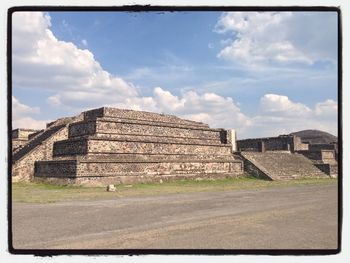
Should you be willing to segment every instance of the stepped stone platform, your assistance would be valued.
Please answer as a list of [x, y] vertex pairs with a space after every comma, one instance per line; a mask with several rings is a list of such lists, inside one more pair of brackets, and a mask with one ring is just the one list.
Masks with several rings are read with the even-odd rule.
[[312, 161], [315, 166], [328, 175], [334, 178], [338, 177], [338, 164], [337, 157], [336, 153], [334, 149], [328, 149], [326, 148], [330, 145], [310, 145], [311, 150], [305, 151], [299, 151], [297, 152], [303, 155]]
[[25, 181], [29, 181], [33, 179], [34, 173], [34, 165], [36, 161], [41, 160], [48, 160], [52, 159], [53, 145], [54, 142], [68, 138], [68, 126], [69, 124], [82, 119], [82, 115], [78, 115], [78, 116], [59, 119], [57, 121], [49, 123], [46, 129], [29, 134], [28, 137], [29, 140], [19, 149], [13, 151], [12, 160], [12, 182]]
[[250, 152], [246, 151], [240, 153], [244, 160], [244, 170], [253, 175], [257, 177], [263, 178], [271, 180], [287, 180], [308, 177], [318, 178], [329, 177], [319, 169], [313, 165], [313, 162], [301, 154], [293, 153], [288, 152], [290, 151], [278, 151], [256, 152]]
[[53, 142], [52, 159], [36, 160], [34, 177], [36, 181], [45, 181], [62, 184], [70, 183], [79, 184], [97, 185], [144, 182], [185, 178], [217, 178], [234, 177], [243, 174], [243, 162], [232, 154], [232, 145], [227, 131], [223, 129], [212, 129], [206, 124], [179, 118], [175, 116], [146, 112], [103, 107], [82, 113], [83, 119], [68, 126], [68, 138]]

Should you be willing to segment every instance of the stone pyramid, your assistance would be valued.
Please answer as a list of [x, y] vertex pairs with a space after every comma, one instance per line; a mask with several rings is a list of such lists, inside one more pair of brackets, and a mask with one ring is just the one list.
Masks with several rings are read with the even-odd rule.
[[68, 132], [68, 139], [55, 142], [53, 146], [53, 155], [52, 160], [35, 161], [34, 179], [38, 181], [47, 181], [65, 184], [69, 183], [95, 185], [144, 182], [186, 178], [211, 178], [234, 177], [243, 173], [243, 162], [232, 154], [232, 146], [227, 131], [223, 129], [212, 129], [206, 124], [179, 118], [175, 116], [146, 112], [104, 107], [83, 112], [83, 120], [69, 125]]

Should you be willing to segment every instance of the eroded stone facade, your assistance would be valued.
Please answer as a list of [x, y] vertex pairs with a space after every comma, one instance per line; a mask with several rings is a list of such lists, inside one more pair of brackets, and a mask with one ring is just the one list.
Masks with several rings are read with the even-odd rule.
[[[338, 148], [336, 143], [328, 144], [310, 144], [307, 142], [302, 142], [300, 137], [293, 135], [281, 135], [277, 137], [259, 138], [241, 140], [237, 141], [238, 150], [243, 153], [243, 156], [249, 156], [248, 152], [254, 152], [267, 153], [266, 156], [271, 156], [266, 158], [272, 158], [271, 167], [267, 161], [262, 161], [267, 169], [273, 169], [273, 152], [281, 152], [278, 154], [288, 153], [292, 153], [304, 155], [306, 157], [320, 170], [330, 176], [337, 177], [338, 172], [337, 157]], [[257, 167], [253, 169], [248, 168], [254, 166], [250, 160], [246, 159], [247, 164], [245, 164], [245, 168], [255, 174], [259, 174], [260, 178], [262, 173]], [[275, 161], [280, 166], [281, 172], [284, 167], [293, 161], [285, 162], [279, 162], [276, 158]], [[261, 161], [266, 159], [261, 157]], [[261, 154], [257, 154], [257, 156], [262, 156]], [[297, 170], [291, 167], [289, 168], [291, 169]], [[305, 171], [311, 170], [307, 168]]]
[[13, 153], [17, 151], [25, 145], [28, 141], [39, 133], [43, 131], [42, 130], [28, 129], [15, 129], [13, 130], [12, 131], [12, 151]]
[[62, 184], [67, 183], [98, 185], [166, 180], [185, 178], [212, 178], [235, 177], [243, 174], [243, 162], [232, 153], [232, 146], [227, 138], [227, 131], [223, 129], [211, 129], [207, 124], [179, 118], [175, 116], [139, 111], [125, 110], [104, 107], [99, 109], [82, 112], [82, 120], [67, 124], [67, 136], [55, 141], [52, 145], [50, 158], [37, 158], [35, 165], [34, 180], [39, 181], [43, 180]]

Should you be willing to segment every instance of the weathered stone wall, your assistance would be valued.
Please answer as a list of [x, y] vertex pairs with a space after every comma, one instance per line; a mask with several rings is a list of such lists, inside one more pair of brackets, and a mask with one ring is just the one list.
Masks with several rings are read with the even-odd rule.
[[29, 129], [14, 129], [16, 130], [12, 130], [12, 153], [13, 153], [17, 151], [25, 145], [28, 141], [30, 139], [35, 135], [42, 131], [39, 130]]
[[181, 124], [165, 123], [166, 122], [160, 123], [147, 121], [133, 120], [98, 119], [96, 121], [80, 122], [71, 125], [69, 133], [69, 137], [73, 137], [87, 135], [92, 135], [96, 133], [103, 134], [125, 134], [159, 136], [192, 138], [211, 139], [220, 140], [220, 134], [224, 129], [210, 129], [206, 127], [200, 127]]
[[250, 175], [251, 175], [257, 178], [262, 179], [269, 180], [273, 180], [271, 177], [267, 175], [269, 173], [266, 171], [264, 171], [259, 168], [259, 165], [256, 165], [253, 163], [247, 158], [248, 159], [244, 159], [244, 171]]
[[243, 173], [243, 162], [234, 158], [232, 154], [232, 145], [227, 142], [225, 129], [210, 129], [207, 124], [181, 119], [175, 116], [109, 108], [101, 108], [83, 113], [84, 120], [73, 123], [69, 125], [68, 139], [55, 142], [53, 148], [53, 160], [40, 161], [36, 163], [35, 178], [46, 178], [50, 181], [53, 177], [64, 181], [70, 178], [76, 183], [88, 180], [90, 182], [106, 182], [107, 178], [115, 183], [127, 180], [135, 182], [151, 180], [161, 177], [174, 179], [185, 176], [194, 177], [227, 176], [236, 176]]
[[242, 162], [204, 162], [200, 161], [184, 162], [172, 161], [174, 162], [131, 162], [127, 163], [117, 162], [86, 162], [64, 161], [58, 162], [53, 161], [49, 162], [37, 162], [36, 167], [36, 174], [35, 178], [38, 180], [43, 179], [47, 179], [57, 183], [69, 183], [95, 185], [103, 185], [109, 183], [115, 184], [126, 183], [149, 182], [156, 182], [161, 179], [165, 181], [177, 179], [192, 178], [192, 179], [201, 178], [217, 178], [236, 177], [242, 173]]
[[37, 131], [32, 133], [28, 135], [28, 140], [30, 140], [34, 138], [36, 136], [45, 131], [43, 130], [39, 130]]
[[189, 125], [196, 126], [205, 127], [209, 128], [209, 126], [200, 122], [182, 119], [176, 116], [149, 112], [141, 111], [128, 110], [115, 108], [104, 107], [102, 108], [96, 109], [84, 112], [84, 120], [93, 120], [99, 117], [109, 117], [123, 119], [141, 120], [146, 120], [159, 123], [168, 123]]
[[12, 152], [14, 152], [23, 147], [28, 141], [29, 140], [23, 139], [12, 139]]
[[312, 151], [331, 150], [335, 150], [336, 149], [336, 145], [334, 144], [310, 144], [309, 146], [309, 150]]
[[258, 151], [258, 152], [262, 151], [262, 147], [265, 151], [285, 150], [289, 150], [293, 149], [294, 145], [294, 140], [293, 136], [278, 136], [280, 137], [276, 137], [258, 138], [252, 139], [238, 140], [237, 142], [237, 146], [239, 151]]
[[157, 140], [157, 138], [152, 138], [149, 142], [144, 139], [127, 141], [126, 139], [118, 139], [89, 137], [87, 138], [72, 139], [56, 142], [55, 145], [53, 155], [58, 156], [67, 155], [65, 156], [83, 155], [91, 153], [96, 153], [125, 154], [129, 153], [144, 154], [199, 154], [204, 152], [207, 154], [226, 155], [231, 153], [231, 148], [229, 145], [217, 144], [202, 144], [204, 143], [191, 144], [187, 142], [178, 143], [170, 140], [171, 139]]
[[314, 166], [312, 162], [301, 154], [287, 153], [289, 152], [270, 151], [272, 152], [241, 152], [241, 156], [248, 162], [244, 167], [251, 166], [256, 166], [252, 169], [260, 172], [254, 172], [253, 175], [260, 174], [265, 174], [265, 176], [269, 177], [273, 180], [278, 180], [291, 179], [305, 177], [326, 177], [326, 175]]
[[28, 136], [34, 133], [36, 133], [40, 131], [41, 130], [29, 129], [15, 129], [13, 130], [12, 131], [12, 139], [19, 139], [17, 138], [24, 139], [28, 139]]
[[309, 144], [307, 143], [303, 143], [300, 137], [296, 136], [294, 136], [293, 139], [294, 151], [307, 150], [309, 150]]
[[320, 150], [318, 151], [298, 151], [305, 156], [310, 159], [315, 160], [321, 161], [325, 163], [336, 163], [335, 152], [334, 150]]
[[[46, 137], [45, 136], [36, 138], [32, 140], [21, 149], [13, 155], [12, 172], [12, 179], [14, 182], [23, 180], [27, 181], [31, 179], [34, 175], [34, 163], [39, 160], [52, 160], [53, 143], [58, 140], [62, 140], [68, 138], [68, 130], [66, 126], [62, 126], [58, 129], [56, 129]], [[33, 140], [37, 139], [37, 141]]]
[[67, 125], [68, 124], [80, 121], [82, 121], [84, 117], [83, 113], [80, 114], [76, 116], [70, 117], [68, 117], [60, 118], [52, 122], [46, 124], [46, 128], [49, 128], [55, 126]]
[[333, 178], [337, 178], [338, 176], [338, 166], [337, 164], [321, 163], [316, 163], [315, 166], [323, 172]]
[[302, 142], [300, 137], [295, 136], [291, 135], [281, 135], [277, 137], [257, 138], [241, 140], [237, 140], [237, 146], [239, 151], [255, 151], [259, 152], [264, 151], [290, 151], [292, 152], [302, 150], [308, 150], [310, 146], [306, 143]]

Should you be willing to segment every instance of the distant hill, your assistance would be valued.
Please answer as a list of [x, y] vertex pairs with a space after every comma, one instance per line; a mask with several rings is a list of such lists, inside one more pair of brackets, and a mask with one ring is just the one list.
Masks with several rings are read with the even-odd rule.
[[335, 136], [329, 133], [318, 130], [304, 130], [300, 131], [291, 133], [291, 135], [295, 135], [299, 137], [300, 137], [303, 142], [309, 142], [313, 144], [318, 143], [329, 143], [333, 142], [338, 141], [338, 138]]

